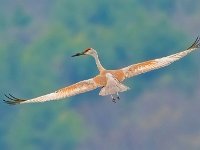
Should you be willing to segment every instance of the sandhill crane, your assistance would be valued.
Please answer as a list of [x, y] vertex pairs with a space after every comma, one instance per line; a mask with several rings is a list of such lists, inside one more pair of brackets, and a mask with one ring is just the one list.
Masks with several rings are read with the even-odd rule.
[[[88, 48], [82, 52], [74, 55], [72, 57], [84, 55], [89, 55], [93, 57], [94, 57], [99, 73], [98, 75], [90, 79], [81, 81], [79, 82], [64, 88], [58, 90], [52, 93], [30, 99], [20, 99], [15, 97], [10, 94], [4, 96], [9, 99], [3, 101], [7, 103], [12, 105], [16, 104], [31, 103], [40, 102], [44, 102], [52, 100], [58, 100], [64, 98], [73, 96], [78, 94], [83, 93], [99, 88], [101, 88], [99, 95], [103, 96], [110, 95], [111, 95], [112, 101], [116, 103], [116, 99], [120, 99], [118, 92], [123, 92], [129, 89], [130, 88], [121, 83], [127, 78], [129, 78], [146, 72], [170, 65], [172, 63], [178, 60], [200, 47], [200, 37], [198, 37], [195, 41], [190, 47], [183, 51], [164, 57], [157, 59], [147, 61], [140, 63], [135, 64], [116, 70], [106, 70], [101, 64], [98, 58], [98, 55], [96, 51], [92, 48]], [[116, 94], [116, 98], [112, 96]]]

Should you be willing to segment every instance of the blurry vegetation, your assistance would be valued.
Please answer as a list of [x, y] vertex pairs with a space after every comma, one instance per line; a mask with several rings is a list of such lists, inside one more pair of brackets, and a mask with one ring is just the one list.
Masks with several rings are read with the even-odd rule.
[[12, 24], [16, 26], [23, 27], [27, 26], [30, 22], [31, 17], [26, 14], [23, 9], [24, 8], [17, 8], [13, 15], [13, 23]]
[[[68, 148], [71, 149], [75, 149], [78, 141], [82, 140], [85, 133], [82, 129], [82, 121], [80, 117], [76, 114], [68, 109], [66, 112], [64, 107], [63, 111], [56, 111], [60, 108], [57, 104], [56, 108], [51, 107], [51, 110], [47, 107], [40, 107], [39, 112], [36, 112], [34, 108], [29, 107], [21, 109], [18, 113], [18, 117], [14, 118], [15, 125], [8, 128], [8, 132], [7, 136], [5, 136], [7, 144], [9, 149], [47, 149], [45, 148], [52, 149], [64, 149]], [[30, 113], [27, 116], [27, 110]], [[51, 106], [48, 103], [47, 106]]]
[[[4, 7], [0, 6], [0, 78], [0, 88], [3, 93], [12, 92], [16, 95], [29, 98], [51, 92], [59, 88], [93, 76], [98, 73], [93, 59], [83, 57], [75, 59], [70, 58], [71, 55], [82, 50], [87, 47], [94, 47], [98, 52], [105, 68], [112, 69], [123, 67], [130, 64], [171, 54], [189, 46], [191, 41], [186, 37], [189, 35], [174, 24], [172, 17], [177, 17], [175, 16], [179, 0], [162, 1], [158, 0], [151, 1], [145, 0], [112, 0], [108, 1], [104, 0], [100, 1], [84, 0], [86, 1], [67, 0], [45, 1], [36, 2], [14, 1], [10, 1], [0, 0]], [[82, 101], [88, 101], [83, 95], [84, 99], [79, 100], [53, 103], [49, 103], [44, 105], [38, 104], [26, 106], [7, 107], [1, 103], [0, 112], [2, 113], [0, 129], [0, 149], [76, 149], [78, 145], [88, 140], [85, 132], [88, 128], [86, 127], [81, 114], [71, 109], [69, 104], [76, 104]], [[134, 87], [134, 91], [128, 93], [128, 97], [141, 96], [143, 87], [149, 88], [154, 82], [169, 83], [171, 86], [182, 85], [178, 88], [187, 93], [189, 91], [185, 87], [195, 88], [193, 79], [189, 78], [191, 73], [195, 79], [195, 74], [198, 64], [193, 59], [193, 57], [186, 57], [182, 62], [163, 70], [162, 69], [155, 72], [142, 75], [141, 80], [134, 80], [134, 86], [130, 82], [130, 86]], [[188, 10], [186, 4], [182, 11]], [[192, 0], [194, 3], [198, 4], [198, 1]], [[92, 135], [100, 132], [96, 130]]]

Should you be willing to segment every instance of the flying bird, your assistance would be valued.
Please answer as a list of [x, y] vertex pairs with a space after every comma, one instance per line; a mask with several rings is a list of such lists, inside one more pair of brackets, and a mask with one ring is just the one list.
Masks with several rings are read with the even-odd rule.
[[177, 53], [164, 57], [139, 63], [128, 66], [120, 69], [114, 70], [106, 70], [101, 64], [97, 54], [96, 50], [92, 48], [88, 48], [83, 51], [72, 56], [73, 57], [85, 55], [89, 55], [93, 57], [95, 60], [97, 67], [100, 73], [96, 76], [87, 80], [84, 80], [69, 86], [60, 89], [54, 92], [45, 95], [30, 99], [23, 99], [17, 98], [10, 94], [5, 94], [5, 97], [8, 99], [3, 101], [11, 105], [29, 103], [44, 102], [54, 100], [59, 100], [64, 98], [73, 96], [78, 94], [83, 93], [99, 88], [101, 88], [99, 95], [103, 96], [110, 95], [111, 95], [112, 101], [115, 102], [117, 101], [115, 100], [120, 99], [118, 92], [123, 92], [129, 89], [129, 87], [128, 87], [122, 83], [125, 79], [153, 70], [170, 65], [172, 63], [178, 60], [200, 47], [200, 37], [197, 37], [197, 38], [193, 44], [188, 48], [187, 49]]

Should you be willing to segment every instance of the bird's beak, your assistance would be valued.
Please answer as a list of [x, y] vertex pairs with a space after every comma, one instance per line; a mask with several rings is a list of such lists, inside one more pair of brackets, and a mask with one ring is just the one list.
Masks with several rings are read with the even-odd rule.
[[83, 52], [81, 53], [76, 53], [76, 54], [71, 56], [71, 57], [82, 56], [80, 55], [85, 55]]

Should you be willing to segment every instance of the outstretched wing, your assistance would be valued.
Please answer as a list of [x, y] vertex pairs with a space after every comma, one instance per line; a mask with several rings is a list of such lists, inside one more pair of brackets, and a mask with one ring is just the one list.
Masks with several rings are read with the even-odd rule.
[[97, 84], [96, 84], [94, 80], [93, 81], [93, 77], [92, 79], [85, 80], [69, 86], [58, 90], [52, 93], [48, 94], [38, 97], [31, 99], [20, 99], [13, 96], [11, 94], [5, 95], [9, 100], [3, 100], [8, 104], [14, 105], [17, 104], [27, 103], [44, 102], [54, 100], [58, 100], [63, 98], [72, 96], [89, 91], [93, 90], [101, 86]]
[[146, 72], [170, 65], [172, 63], [180, 59], [188, 54], [193, 51], [200, 47], [200, 37], [197, 37], [196, 41], [187, 49], [181, 52], [171, 55], [157, 59], [147, 61], [140, 63], [134, 64], [127, 67], [121, 69], [124, 73], [126, 78], [129, 78]]

